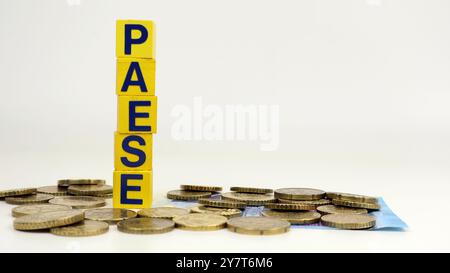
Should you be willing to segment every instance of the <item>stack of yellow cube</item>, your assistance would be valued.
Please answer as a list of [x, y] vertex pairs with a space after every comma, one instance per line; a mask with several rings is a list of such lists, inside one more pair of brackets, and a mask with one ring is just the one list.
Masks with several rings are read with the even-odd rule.
[[114, 161], [115, 169], [113, 177], [113, 205], [117, 208], [151, 208], [152, 198], [152, 136], [156, 131], [157, 98], [155, 94], [155, 71], [154, 48], [154, 26], [152, 21], [132, 20], [117, 20], [116, 25], [116, 48], [117, 66], [116, 93], [118, 97], [118, 117], [117, 130], [115, 134], [115, 144]]

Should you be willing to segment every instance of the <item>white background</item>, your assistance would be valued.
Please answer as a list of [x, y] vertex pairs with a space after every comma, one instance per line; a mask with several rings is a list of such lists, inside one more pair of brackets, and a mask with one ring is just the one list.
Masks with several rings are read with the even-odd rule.
[[[22, 0], [12, 1], [0, 0], [0, 189], [55, 184], [57, 179], [69, 177], [104, 177], [112, 184], [113, 158], [113, 134], [116, 128], [115, 65], [115, 19], [150, 19], [156, 22], [157, 60], [158, 133], [154, 138], [154, 186], [156, 203], [163, 203], [165, 192], [184, 183], [216, 184], [226, 186], [241, 185], [274, 187], [300, 186], [383, 196], [392, 209], [411, 226], [408, 232], [362, 232], [306, 230], [298, 229], [283, 235], [268, 237], [250, 237], [223, 231], [197, 233], [178, 230], [167, 234], [154, 236], [134, 236], [112, 231], [100, 237], [73, 239], [43, 234], [17, 232], [12, 229], [11, 206], [0, 202], [0, 251], [355, 251], [450, 251], [449, 217], [450, 141], [450, 1], [400, 0], [223, 1], [201, 0], [181, 1], [50, 0], [44, 1]], [[280, 106], [280, 146], [275, 152], [262, 152], [255, 141], [174, 141], [170, 130], [175, 120], [170, 113], [177, 104], [190, 106], [197, 95], [207, 104], [275, 104]]]

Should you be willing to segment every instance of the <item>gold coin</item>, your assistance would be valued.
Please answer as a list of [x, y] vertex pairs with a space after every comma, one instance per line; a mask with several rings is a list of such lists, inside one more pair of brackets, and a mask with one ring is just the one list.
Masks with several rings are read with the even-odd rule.
[[206, 213], [220, 215], [228, 218], [240, 216], [242, 215], [242, 211], [238, 209], [228, 208], [221, 208], [211, 207], [200, 205], [201, 206], [196, 206], [191, 208], [191, 212], [196, 213]]
[[373, 210], [379, 210], [380, 208], [379, 204], [377, 203], [366, 203], [350, 201], [343, 200], [337, 199], [333, 199], [332, 202], [335, 205], [348, 207], [357, 208], [361, 208]]
[[180, 187], [182, 190], [193, 191], [213, 192], [217, 192], [222, 191], [222, 187], [218, 186], [212, 186], [194, 185], [181, 185]]
[[376, 223], [376, 219], [372, 216], [365, 214], [329, 214], [322, 216], [321, 221], [324, 225], [331, 227], [342, 229], [367, 229], [373, 227]]
[[337, 213], [346, 214], [367, 214], [368, 212], [366, 209], [358, 208], [343, 207], [339, 206], [331, 205], [324, 205], [326, 206], [321, 206], [317, 207], [317, 211], [318, 211], [323, 214], [339, 214]]
[[103, 195], [97, 195], [94, 197], [100, 197], [105, 199], [109, 199], [113, 198], [113, 194], [107, 194]]
[[369, 196], [346, 193], [332, 192], [327, 192], [326, 194], [327, 198], [332, 199], [337, 199], [341, 200], [357, 202], [364, 203], [378, 203], [378, 198]]
[[231, 187], [230, 190], [235, 192], [246, 193], [255, 193], [262, 194], [273, 193], [273, 191], [272, 189], [264, 188], [243, 187]]
[[189, 210], [181, 208], [171, 207], [159, 207], [155, 208], [151, 208], [143, 209], [139, 211], [138, 212], [139, 217], [156, 218], [160, 218], [171, 219], [177, 216], [189, 214]]
[[24, 205], [16, 207], [12, 209], [12, 216], [15, 217], [20, 217], [22, 216], [34, 214], [47, 212], [58, 211], [62, 211], [71, 210], [72, 208], [67, 206], [50, 204], [37, 204], [33, 205]]
[[87, 219], [97, 221], [101, 221], [105, 222], [109, 224], [115, 224], [120, 221], [136, 217], [137, 213], [131, 210], [126, 209], [112, 208], [102, 208], [98, 209], [90, 209], [85, 211], [85, 219]]
[[290, 230], [290, 224], [288, 221], [280, 219], [269, 217], [236, 217], [228, 220], [227, 225], [229, 230], [238, 233], [252, 235], [270, 235], [284, 233]]
[[106, 181], [102, 179], [60, 179], [62, 180], [58, 180], [57, 184], [61, 187], [68, 187], [72, 185], [102, 185], [106, 184]]
[[172, 190], [167, 193], [167, 197], [168, 199], [181, 200], [188, 201], [197, 200], [201, 198], [206, 198], [210, 197], [212, 193], [210, 192], [193, 191], [179, 190]]
[[246, 193], [232, 192], [228, 192], [222, 194], [223, 199], [228, 200], [243, 202], [250, 206], [261, 206], [267, 203], [275, 202], [277, 200], [272, 196], [274, 195], [266, 194], [256, 194]]
[[63, 196], [68, 195], [67, 188], [56, 186], [46, 186], [37, 188], [38, 193], [48, 194], [56, 196]]
[[16, 196], [28, 195], [36, 193], [36, 188], [23, 188], [21, 189], [16, 189], [6, 190], [0, 191], [0, 198]]
[[91, 208], [102, 207], [106, 205], [105, 201], [103, 198], [88, 196], [63, 196], [59, 197], [56, 197], [48, 201], [52, 204], [62, 205], [69, 206], [75, 209], [86, 209]]
[[199, 199], [198, 201], [199, 203], [210, 207], [227, 208], [238, 208], [242, 209], [246, 207], [246, 203], [242, 202], [229, 200], [223, 199], [222, 200], [218, 199]]
[[205, 214], [195, 213], [186, 215], [178, 216], [173, 219], [177, 228], [186, 230], [199, 231], [210, 231], [222, 229], [226, 226], [227, 219], [226, 217], [214, 214]]
[[320, 213], [313, 211], [300, 212], [290, 211], [282, 211], [266, 210], [262, 212], [262, 215], [268, 217], [273, 217], [285, 220], [293, 224], [303, 225], [316, 223], [320, 221], [321, 215]]
[[68, 193], [75, 195], [90, 196], [94, 196], [112, 194], [113, 190], [112, 186], [108, 185], [73, 185], [68, 187]]
[[48, 203], [50, 200], [54, 198], [54, 195], [44, 194], [37, 193], [39, 194], [36, 194], [20, 196], [6, 197], [5, 199], [6, 203], [11, 204], [17, 205], [28, 204], [37, 204]]
[[325, 199], [314, 200], [308, 201], [291, 200], [287, 199], [279, 199], [277, 200], [281, 203], [298, 204], [303, 204], [312, 205], [316, 207], [326, 205], [331, 203], [331, 200]]
[[76, 223], [84, 220], [84, 215], [83, 211], [79, 210], [69, 210], [65, 211], [57, 211], [41, 213], [27, 215], [14, 219], [14, 228], [18, 230], [34, 230], [47, 229], [55, 227], [64, 226]]
[[279, 199], [300, 200], [308, 201], [309, 200], [317, 200], [321, 199], [325, 197], [325, 192], [321, 190], [308, 188], [281, 188], [283, 189], [279, 189], [275, 190], [275, 197]]
[[276, 210], [281, 210], [298, 211], [302, 211], [315, 210], [316, 208], [316, 206], [312, 204], [301, 204], [283, 203], [268, 203], [264, 205], [266, 206], [264, 207]]
[[119, 222], [117, 225], [118, 230], [122, 232], [136, 234], [156, 234], [165, 233], [173, 230], [175, 225], [173, 221], [169, 219], [155, 218], [133, 218], [129, 219]]
[[51, 228], [49, 232], [55, 235], [72, 237], [93, 236], [103, 234], [109, 231], [109, 226], [107, 222], [88, 220], [83, 221], [79, 222], [72, 225], [60, 227]]
[[326, 192], [326, 198], [329, 199], [337, 199], [338, 197], [337, 192]]

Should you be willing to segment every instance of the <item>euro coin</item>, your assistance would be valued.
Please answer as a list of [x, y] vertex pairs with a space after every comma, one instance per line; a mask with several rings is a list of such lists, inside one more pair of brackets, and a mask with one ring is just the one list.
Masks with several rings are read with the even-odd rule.
[[300, 212], [296, 211], [282, 211], [266, 210], [262, 212], [262, 215], [268, 217], [273, 217], [285, 220], [291, 223], [292, 224], [303, 225], [316, 223], [320, 221], [321, 215], [320, 213], [313, 211]]
[[198, 201], [199, 203], [210, 207], [227, 208], [237, 208], [242, 209], [246, 207], [246, 203], [242, 202], [229, 200], [223, 199], [222, 200], [218, 199], [199, 199]]
[[122, 232], [134, 234], [156, 234], [165, 233], [173, 230], [175, 225], [173, 221], [169, 219], [155, 218], [133, 218], [131, 219], [123, 220], [117, 224], [118, 230]]
[[333, 192], [327, 192], [326, 194], [327, 198], [332, 199], [336, 199], [348, 201], [364, 203], [378, 203], [378, 198], [369, 196], [354, 194], [347, 193]]
[[60, 179], [62, 180], [58, 180], [57, 184], [61, 187], [68, 187], [72, 185], [102, 185], [106, 184], [106, 181], [102, 179]]
[[78, 237], [93, 236], [103, 234], [109, 231], [109, 227], [108, 223], [99, 221], [87, 220], [82, 221], [72, 225], [60, 227], [52, 228], [50, 229], [50, 233], [61, 236], [74, 237]]
[[302, 211], [315, 210], [316, 206], [311, 204], [301, 204], [283, 203], [268, 203], [264, 205], [266, 206], [264, 207], [276, 210], [281, 210], [298, 211]]
[[90, 209], [85, 211], [85, 219], [97, 221], [101, 221], [105, 222], [109, 224], [115, 224], [120, 221], [127, 219], [133, 218], [137, 216], [137, 213], [131, 210], [126, 209], [114, 208], [101, 208], [99, 209]]
[[228, 220], [227, 223], [228, 229], [233, 232], [244, 234], [253, 235], [270, 235], [284, 233], [290, 230], [290, 224], [288, 221], [276, 218], [270, 217], [235, 217]]
[[324, 205], [326, 206], [321, 206], [317, 207], [317, 211], [318, 211], [323, 214], [339, 214], [337, 213], [346, 214], [367, 214], [368, 212], [366, 209], [356, 208], [345, 207], [332, 205]]
[[106, 195], [99, 195], [97, 196], [105, 199], [112, 199], [113, 198], [113, 194], [110, 194]]
[[267, 203], [275, 202], [277, 200], [272, 196], [274, 195], [266, 194], [256, 194], [246, 193], [232, 192], [222, 193], [222, 198], [226, 200], [230, 200], [235, 201], [242, 202], [250, 206], [261, 206], [266, 204]]
[[227, 218], [223, 216], [212, 214], [206, 214], [194, 213], [192, 214], [184, 215], [175, 217], [173, 220], [175, 222], [175, 226], [180, 229], [195, 231], [210, 231], [222, 229], [226, 226]]
[[44, 194], [37, 193], [39, 194], [36, 194], [20, 196], [6, 197], [5, 199], [6, 203], [11, 204], [17, 205], [30, 204], [37, 204], [48, 203], [50, 200], [54, 198], [54, 195]]
[[217, 192], [222, 191], [222, 187], [218, 186], [212, 186], [194, 185], [181, 185], [180, 187], [182, 190], [193, 191], [213, 192]]
[[73, 185], [68, 187], [68, 192], [73, 195], [90, 196], [94, 196], [112, 194], [113, 190], [112, 186], [106, 185]]
[[380, 207], [378, 203], [366, 203], [351, 201], [337, 199], [333, 199], [332, 202], [335, 205], [348, 207], [355, 208], [360, 208], [372, 210], [379, 210], [380, 208]]
[[66, 206], [50, 204], [33, 204], [31, 205], [23, 205], [16, 207], [12, 209], [12, 216], [15, 217], [20, 217], [22, 216], [34, 214], [47, 212], [58, 211], [65, 211], [70, 210], [73, 208]]
[[34, 194], [36, 193], [36, 188], [20, 188], [22, 189], [18, 189], [4, 190], [0, 191], [0, 198], [16, 196], [20, 196]]
[[273, 191], [272, 189], [264, 188], [244, 187], [231, 187], [230, 190], [235, 192], [246, 193], [255, 193], [262, 194], [273, 193]]
[[338, 197], [338, 193], [336, 192], [326, 192], [326, 198], [329, 199], [337, 199]]
[[298, 200], [302, 200], [306, 201], [311, 200], [317, 200], [321, 199], [325, 197], [325, 192], [321, 190], [317, 189], [305, 188], [281, 188], [283, 189], [279, 189], [275, 190], [275, 197], [279, 199]]
[[311, 205], [316, 207], [330, 204], [332, 200], [324, 199], [315, 200], [307, 201], [292, 200], [286, 199], [278, 199], [278, 202], [283, 203], [296, 204], [300, 204]]
[[63, 196], [68, 195], [67, 188], [56, 186], [46, 186], [37, 188], [38, 193], [48, 194], [56, 196]]
[[200, 205], [194, 207], [190, 209], [191, 212], [196, 213], [206, 213], [220, 215], [228, 218], [240, 216], [242, 215], [242, 211], [238, 209], [222, 208], [210, 207], [202, 205]]
[[68, 210], [66, 211], [57, 211], [41, 213], [33, 214], [20, 217], [14, 220], [14, 228], [18, 230], [36, 230], [47, 229], [55, 227], [70, 225], [84, 220], [84, 213], [80, 210]]
[[179, 208], [173, 207], [158, 207], [156, 208], [151, 208], [143, 209], [139, 211], [138, 212], [139, 217], [156, 218], [160, 218], [171, 219], [177, 216], [189, 214], [190, 213], [188, 209]]
[[179, 190], [172, 190], [167, 193], [167, 198], [170, 199], [179, 200], [190, 201], [197, 200], [201, 198], [207, 198], [211, 196], [213, 194], [210, 192], [193, 191]]
[[323, 225], [336, 228], [343, 229], [367, 229], [375, 226], [377, 220], [372, 216], [365, 214], [329, 214], [322, 216], [321, 221]]
[[102, 195], [104, 194], [97, 195], [94, 197], [100, 197], [105, 199], [109, 199], [113, 198], [113, 194], [111, 193], [112, 194], [108, 194]]
[[69, 206], [75, 209], [86, 209], [91, 208], [102, 207], [106, 205], [106, 201], [102, 198], [89, 196], [63, 196], [59, 197], [56, 197], [48, 201], [52, 204], [62, 205]]

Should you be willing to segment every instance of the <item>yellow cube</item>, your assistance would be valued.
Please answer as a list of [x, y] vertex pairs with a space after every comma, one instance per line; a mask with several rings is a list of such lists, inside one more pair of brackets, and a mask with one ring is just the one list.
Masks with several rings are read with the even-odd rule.
[[118, 96], [118, 124], [117, 128], [119, 133], [157, 133], [156, 123], [157, 124], [157, 96]]
[[136, 209], [145, 208], [150, 208], [152, 203], [152, 171], [114, 171], [113, 178], [113, 204], [114, 208]]
[[117, 20], [116, 25], [116, 57], [121, 58], [125, 57], [142, 58], [154, 58], [154, 25], [152, 21], [146, 20]]
[[121, 58], [117, 59], [116, 74], [116, 94], [119, 95], [129, 95], [127, 96], [144, 95], [151, 96], [155, 94], [155, 61], [151, 59]]
[[122, 134], [115, 132], [115, 151], [114, 158], [115, 170], [119, 171], [126, 170], [152, 170], [152, 134]]

